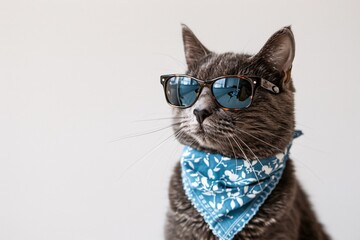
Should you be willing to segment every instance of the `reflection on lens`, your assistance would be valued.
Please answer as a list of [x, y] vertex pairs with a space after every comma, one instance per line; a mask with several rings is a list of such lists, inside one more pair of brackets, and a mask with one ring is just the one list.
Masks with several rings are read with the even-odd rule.
[[185, 76], [178, 76], [176, 77], [172, 77], [167, 81], [166, 88], [166, 94], [169, 102], [174, 105], [177, 106], [187, 107], [191, 105], [195, 102], [199, 88], [199, 84], [195, 80]]
[[212, 89], [214, 95], [218, 103], [222, 106], [227, 108], [240, 109], [248, 107], [251, 103], [252, 90], [252, 86], [249, 81], [240, 78], [234, 77], [230, 77], [228, 78], [223, 78], [218, 80], [214, 82]]

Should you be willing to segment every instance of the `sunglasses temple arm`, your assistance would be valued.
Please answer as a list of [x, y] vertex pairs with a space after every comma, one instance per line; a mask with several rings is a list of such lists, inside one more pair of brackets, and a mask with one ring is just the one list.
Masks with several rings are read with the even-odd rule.
[[279, 87], [276, 85], [265, 79], [261, 78], [260, 82], [260, 86], [265, 89], [273, 93], [278, 94], [280, 91]]

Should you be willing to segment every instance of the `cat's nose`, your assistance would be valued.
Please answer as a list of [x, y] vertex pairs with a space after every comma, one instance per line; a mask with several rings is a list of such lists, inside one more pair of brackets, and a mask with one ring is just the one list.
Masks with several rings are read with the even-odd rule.
[[212, 111], [205, 109], [194, 109], [194, 111], [193, 112], [196, 117], [196, 120], [200, 123], [198, 124], [202, 124], [205, 119], [212, 114]]

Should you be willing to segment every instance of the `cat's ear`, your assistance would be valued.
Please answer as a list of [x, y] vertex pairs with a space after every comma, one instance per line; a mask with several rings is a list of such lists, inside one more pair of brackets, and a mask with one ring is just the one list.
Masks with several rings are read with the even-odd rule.
[[186, 61], [188, 66], [190, 66], [211, 52], [203, 45], [189, 28], [184, 24], [182, 24], [182, 33], [184, 46]]
[[295, 42], [293, 34], [290, 25], [281, 29], [272, 35], [260, 51], [255, 57], [259, 60], [262, 60], [276, 68], [280, 72], [287, 74], [291, 69], [295, 54]]

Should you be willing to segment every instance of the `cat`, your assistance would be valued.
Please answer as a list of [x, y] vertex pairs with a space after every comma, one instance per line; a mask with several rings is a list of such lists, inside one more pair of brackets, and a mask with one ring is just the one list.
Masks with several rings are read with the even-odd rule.
[[[273, 94], [262, 88], [257, 89], [250, 107], [236, 111], [227, 110], [216, 104], [210, 89], [206, 86], [202, 89], [196, 102], [189, 108], [173, 108], [173, 129], [179, 142], [198, 150], [211, 153], [218, 153], [224, 156], [240, 158], [247, 156], [255, 156], [259, 159], [275, 155], [291, 141], [295, 126], [294, 111], [294, 94], [295, 90], [291, 76], [291, 71], [295, 53], [295, 45], [294, 36], [290, 26], [281, 29], [272, 35], [256, 55], [240, 54], [230, 52], [218, 54], [207, 49], [186, 25], [182, 25], [182, 32], [186, 61], [188, 69], [185, 74], [202, 80], [208, 80], [227, 75], [236, 75], [257, 76], [266, 79], [280, 88], [280, 94]], [[309, 201], [294, 173], [294, 165], [291, 159], [287, 161], [286, 167], [278, 184], [268, 197], [257, 213], [233, 239], [238, 240], [257, 239], [268, 240], [272, 239], [281, 240], [301, 239], [306, 240], [325, 240], [330, 238], [317, 219]], [[170, 240], [212, 240], [219, 239], [212, 231], [202, 216], [190, 201], [184, 190], [181, 173], [181, 166], [178, 162], [170, 181], [169, 190], [170, 207], [168, 211], [165, 232], [165, 239]], [[229, 144], [229, 139], [239, 139], [240, 146], [234, 142]]]

